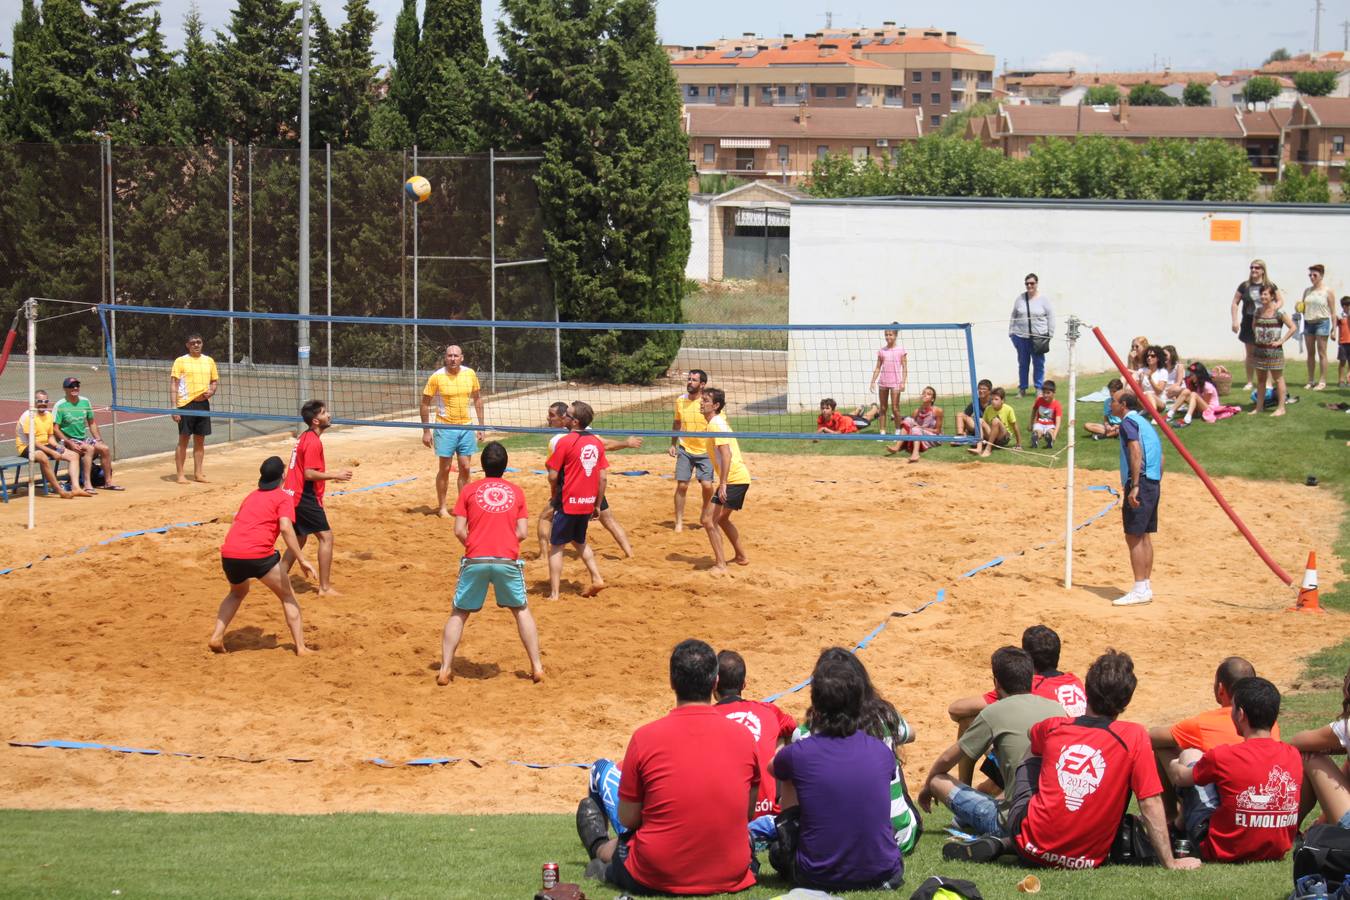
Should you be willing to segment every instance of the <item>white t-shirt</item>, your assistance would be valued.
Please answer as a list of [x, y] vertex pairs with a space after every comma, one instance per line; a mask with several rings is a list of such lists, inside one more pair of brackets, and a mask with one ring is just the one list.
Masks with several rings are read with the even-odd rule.
[[1343, 748], [1350, 752], [1350, 738], [1347, 734], [1347, 723], [1345, 718], [1339, 718], [1330, 723], [1330, 727], [1334, 734], [1341, 743]]

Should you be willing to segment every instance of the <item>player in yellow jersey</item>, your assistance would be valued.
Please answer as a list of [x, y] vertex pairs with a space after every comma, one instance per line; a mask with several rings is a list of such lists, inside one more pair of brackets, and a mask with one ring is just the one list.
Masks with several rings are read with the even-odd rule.
[[479, 381], [473, 369], [463, 365], [463, 350], [457, 345], [448, 345], [445, 350], [443, 367], [430, 376], [425, 386], [420, 405], [420, 416], [423, 424], [428, 425], [432, 399], [437, 400], [436, 422], [457, 425], [470, 425], [469, 405], [472, 400], [480, 427], [479, 431], [424, 428], [422, 440], [425, 446], [434, 448], [438, 461], [436, 484], [439, 517], [451, 518], [447, 498], [450, 468], [458, 461], [458, 480], [456, 497], [468, 482], [472, 457], [477, 451], [477, 439], [481, 437], [484, 420], [484, 409]]
[[175, 453], [176, 481], [182, 484], [189, 483], [184, 473], [189, 437], [193, 442], [194, 481], [206, 482], [203, 472], [205, 440], [213, 431], [209, 415], [194, 415], [190, 413], [209, 413], [210, 399], [216, 391], [219, 383], [219, 376], [215, 360], [203, 353], [203, 340], [200, 334], [193, 333], [186, 340], [187, 354], [176, 358], [171, 371], [171, 402], [179, 412], [172, 416], [178, 427], [179, 435]]
[[737, 439], [729, 436], [733, 432], [723, 413], [725, 405], [725, 392], [716, 388], [703, 388], [700, 407], [707, 422], [707, 430], [726, 434], [712, 439], [717, 477], [717, 483], [712, 502], [702, 518], [714, 555], [713, 573], [725, 573], [727, 568], [722, 536], [723, 531], [735, 552], [732, 561], [740, 565], [748, 565], [749, 561], [744, 551], [739, 530], [731, 521], [732, 512], [742, 509], [751, 480], [749, 471], [743, 460]]
[[[674, 529], [677, 533], [683, 530], [685, 503], [691, 477], [697, 477], [702, 490], [702, 505], [700, 518], [706, 517], [710, 509], [713, 490], [713, 468], [709, 455], [712, 443], [706, 438], [680, 437], [672, 437], [668, 455], [677, 460], [674, 502]], [[690, 369], [687, 375], [686, 392], [676, 399], [673, 426], [673, 431], [707, 432], [707, 422], [701, 410], [702, 393], [708, 379], [707, 373], [700, 369]]]

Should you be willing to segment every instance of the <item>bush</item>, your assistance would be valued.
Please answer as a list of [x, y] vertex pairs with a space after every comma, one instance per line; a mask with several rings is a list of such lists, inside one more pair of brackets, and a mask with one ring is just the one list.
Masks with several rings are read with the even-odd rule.
[[1327, 177], [1317, 172], [1304, 172], [1295, 164], [1287, 167], [1272, 193], [1272, 200], [1276, 202], [1305, 203], [1329, 203], [1331, 199], [1329, 183]]

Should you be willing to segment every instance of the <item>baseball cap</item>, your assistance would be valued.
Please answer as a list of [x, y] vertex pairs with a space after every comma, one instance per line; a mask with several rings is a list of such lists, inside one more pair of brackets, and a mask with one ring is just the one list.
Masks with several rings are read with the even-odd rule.
[[68, 377], [63, 382], [62, 387], [65, 389], [81, 386], [80, 379], [73, 377]]
[[278, 488], [284, 479], [286, 471], [286, 465], [279, 456], [271, 456], [260, 465], [260, 478], [258, 484], [258, 490], [269, 491]]

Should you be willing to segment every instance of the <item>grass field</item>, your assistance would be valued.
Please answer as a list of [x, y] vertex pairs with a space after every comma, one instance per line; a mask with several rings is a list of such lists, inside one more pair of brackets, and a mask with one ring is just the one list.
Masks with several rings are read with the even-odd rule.
[[[618, 891], [581, 879], [585, 860], [570, 816], [278, 815], [124, 813], [75, 811], [0, 811], [0, 896], [245, 897], [528, 897], [537, 885], [542, 862], [560, 862], [564, 880], [581, 882], [590, 897], [612, 898]], [[1317, 402], [1350, 399], [1350, 391], [1298, 392], [1303, 400], [1282, 420], [1244, 416], [1214, 425], [1197, 423], [1179, 434], [1213, 475], [1294, 482], [1316, 474], [1321, 486], [1307, 490], [1334, 491], [1350, 504], [1350, 415], [1319, 408]], [[1194, 873], [1118, 868], [1085, 873], [1041, 872], [1045, 896], [1081, 898], [1278, 898], [1290, 893], [1290, 864], [1286, 862], [1243, 866], [1208, 866]], [[1326, 723], [1340, 708], [1340, 682], [1350, 662], [1349, 640], [1307, 659], [1304, 677], [1286, 696], [1281, 722], [1285, 734]], [[926, 820], [926, 835], [906, 866], [906, 889], [898, 894], [855, 894], [850, 896], [908, 896], [928, 875], [937, 873], [974, 880], [987, 898], [1011, 898], [1024, 871], [1010, 865], [982, 866], [943, 862], [939, 851], [949, 815], [940, 810]], [[1119, 453], [1115, 441], [1079, 443], [1078, 466], [1114, 473]], [[874, 442], [812, 444], [806, 452], [823, 455], [819, 477], [828, 478], [828, 455], [880, 453]], [[995, 458], [1006, 463], [1062, 467], [1064, 458], [1003, 451]], [[803, 454], [800, 441], [747, 441], [748, 452]], [[1322, 592], [1323, 606], [1350, 610], [1350, 578], [1342, 578], [1336, 590]], [[787, 886], [769, 874], [761, 885], [739, 896], [765, 899], [786, 892]], [[923, 466], [967, 457], [964, 449], [942, 447], [924, 456]], [[1185, 464], [1166, 443], [1166, 477], [1188, 477]], [[1340, 560], [1350, 560], [1350, 522], [1343, 518], [1335, 551]], [[1344, 628], [1339, 618], [1307, 618], [1307, 628]], [[1103, 375], [1080, 379], [1079, 394], [1088, 394], [1107, 380]], [[543, 447], [543, 438], [534, 435], [509, 438], [512, 446]], [[1031, 398], [1013, 398], [1020, 422], [1028, 422]], [[929, 761], [910, 759], [907, 769], [913, 784]], [[1099, 405], [1080, 406], [1080, 423], [1099, 416]], [[750, 418], [732, 422], [741, 430], [753, 427]], [[1205, 545], [1206, 535], [1196, 535], [1197, 548]]]

